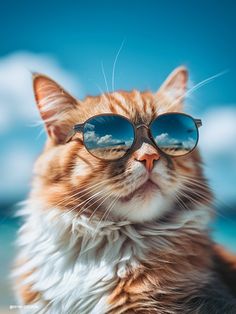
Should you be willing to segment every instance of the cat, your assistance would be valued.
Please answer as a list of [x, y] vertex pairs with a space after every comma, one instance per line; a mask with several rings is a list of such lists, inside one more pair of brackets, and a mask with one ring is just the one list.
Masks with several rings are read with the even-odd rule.
[[[18, 239], [19, 250], [14, 269], [15, 282], [14, 286], [19, 304], [23, 306], [23, 313], [109, 314], [134, 313], [154, 313], [163, 314], [186, 313], [236, 313], [236, 295], [232, 279], [235, 274], [236, 265], [234, 257], [229, 257], [222, 248], [215, 246], [209, 235], [208, 225], [213, 216], [212, 206], [213, 196], [203, 172], [201, 156], [197, 148], [185, 156], [176, 158], [161, 154], [148, 138], [143, 135], [134, 151], [127, 154], [125, 158], [113, 162], [97, 158], [87, 151], [80, 132], [74, 133], [70, 141], [66, 140], [74, 125], [85, 122], [90, 117], [105, 113], [120, 114], [135, 123], [147, 125], [157, 116], [164, 113], [183, 112], [184, 100], [187, 88], [188, 70], [182, 66], [175, 69], [164, 82], [157, 92], [120, 91], [87, 97], [83, 100], [77, 100], [49, 77], [37, 73], [33, 75], [33, 85], [36, 102], [48, 135], [46, 146], [34, 165], [32, 188], [26, 204], [21, 213], [25, 220], [19, 232]], [[143, 184], [148, 176], [157, 187]], [[149, 157], [154, 155], [149, 171], [146, 171]]]

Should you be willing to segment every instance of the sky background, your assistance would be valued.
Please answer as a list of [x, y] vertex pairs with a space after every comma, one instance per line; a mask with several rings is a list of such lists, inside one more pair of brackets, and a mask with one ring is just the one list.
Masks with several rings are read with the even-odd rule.
[[[9, 313], [9, 304], [15, 304], [8, 275], [15, 253], [14, 245], [18, 222], [12, 218], [12, 204], [25, 199], [29, 190], [33, 164], [43, 147], [45, 139], [45, 133], [36, 108], [32, 90], [31, 71], [37, 71], [51, 76], [75, 96], [82, 98], [87, 94], [96, 95], [103, 91], [112, 90], [112, 73], [115, 62], [115, 89], [130, 90], [134, 88], [142, 90], [149, 89], [155, 92], [168, 74], [177, 66], [184, 65], [188, 67], [190, 74], [189, 88], [217, 74], [223, 74], [205, 84], [201, 84], [186, 100], [186, 112], [203, 121], [203, 125], [200, 129], [199, 145], [205, 164], [204, 169], [216, 196], [216, 204], [219, 210], [216, 221], [213, 226], [213, 238], [235, 252], [236, 246], [236, 106], [236, 1], [232, 0], [187, 0], [103, 1], [53, 1], [6, 0], [0, 2], [0, 195], [0, 314]], [[2, 305], [6, 307], [5, 313], [1, 309]], [[115, 57], [122, 46], [118, 58]]]
[[183, 64], [190, 69], [190, 88], [200, 82], [219, 73], [225, 72], [192, 93], [186, 101], [186, 112], [203, 119], [203, 126], [200, 130], [200, 145], [206, 166], [206, 171], [218, 199], [228, 205], [236, 202], [236, 95], [235, 91], [236, 77], [236, 6], [235, 1], [156, 1], [70, 1], [46, 1], [34, 2], [26, 1], [5, 1], [0, 4], [0, 131], [1, 150], [0, 157], [0, 202], [5, 203], [14, 202], [25, 198], [30, 185], [30, 180], [33, 161], [42, 149], [45, 136], [33, 98], [30, 71], [38, 71], [49, 75], [63, 85], [74, 95], [81, 98], [88, 94], [96, 95], [102, 91], [112, 90], [112, 70], [118, 51], [122, 47], [116, 63], [115, 76], [115, 89], [150, 89], [155, 91], [170, 72], [177, 66]]

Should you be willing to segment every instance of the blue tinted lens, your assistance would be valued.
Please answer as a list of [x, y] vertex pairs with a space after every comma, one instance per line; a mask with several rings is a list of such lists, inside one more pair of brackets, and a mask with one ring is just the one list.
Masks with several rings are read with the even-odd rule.
[[165, 153], [172, 156], [179, 156], [184, 155], [188, 153], [194, 149], [197, 143], [198, 139], [198, 130], [194, 119], [187, 115], [178, 113], [171, 114], [167, 114], [161, 115], [154, 120], [151, 124], [150, 128], [152, 136], [158, 147]]
[[134, 129], [131, 123], [125, 118], [121, 116], [117, 115], [101, 115], [92, 118], [87, 121], [84, 126], [84, 143], [87, 149], [95, 156], [99, 158], [109, 160], [113, 160], [118, 159], [124, 156], [128, 150], [132, 146], [134, 139]]

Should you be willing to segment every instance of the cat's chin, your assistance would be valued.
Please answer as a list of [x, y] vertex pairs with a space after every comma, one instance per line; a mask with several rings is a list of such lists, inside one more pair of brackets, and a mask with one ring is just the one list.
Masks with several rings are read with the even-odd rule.
[[128, 202], [134, 198], [138, 198], [136, 197], [142, 198], [146, 198], [144, 199], [150, 198], [151, 194], [153, 194], [159, 190], [160, 190], [158, 185], [151, 180], [149, 178], [146, 182], [136, 189], [127, 195], [123, 197], [120, 197], [119, 201], [124, 203]]
[[168, 199], [163, 195], [158, 187], [155, 183], [147, 182], [129, 195], [119, 199], [113, 211], [112, 210], [113, 214], [120, 219], [124, 219], [133, 222], [143, 222], [152, 221], [161, 217], [170, 211], [172, 202], [172, 200]]

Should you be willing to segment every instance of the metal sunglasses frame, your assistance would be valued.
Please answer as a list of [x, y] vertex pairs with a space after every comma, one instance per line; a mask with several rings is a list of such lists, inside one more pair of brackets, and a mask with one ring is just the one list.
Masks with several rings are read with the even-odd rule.
[[[95, 115], [91, 117], [84, 122], [79, 124], [75, 124], [71, 130], [68, 134], [65, 140], [65, 143], [67, 143], [72, 139], [74, 135], [78, 132], [82, 133], [83, 139], [83, 143], [86, 149], [90, 154], [96, 158], [101, 159], [99, 160], [115, 161], [119, 160], [123, 158], [127, 155], [132, 152], [133, 147], [134, 147], [137, 140], [137, 129], [141, 127], [145, 127], [148, 131], [149, 137], [158, 151], [159, 151], [165, 155], [172, 157], [178, 157], [185, 156], [190, 153], [194, 150], [198, 143], [199, 137], [199, 133], [198, 128], [202, 126], [202, 120], [200, 119], [193, 118], [191, 115], [180, 112], [168, 112], [170, 113], [166, 113], [159, 115], [154, 119], [147, 125], [142, 123], [140, 124], [136, 124], [131, 121], [131, 120], [124, 116], [119, 114], [107, 113]], [[89, 148], [87, 148], [86, 143], [84, 140], [84, 128], [87, 123], [91, 120], [100, 116], [117, 116], [122, 118], [128, 121], [132, 126], [134, 133], [134, 137], [133, 142], [129, 149], [127, 151], [123, 156], [116, 159], [107, 159], [101, 158], [97, 156], [92, 153], [91, 152]], [[197, 139], [194, 147], [189, 151], [185, 154], [176, 156], [168, 154], [165, 152], [158, 146], [153, 137], [150, 128], [153, 122], [157, 120], [160, 116], [173, 115], [178, 115], [176, 114], [186, 116], [192, 119], [196, 127], [197, 135]]]

